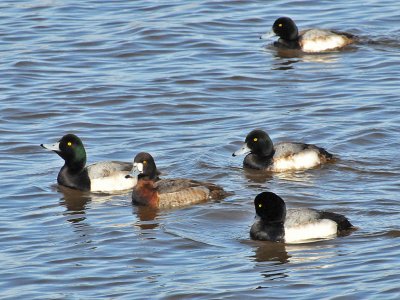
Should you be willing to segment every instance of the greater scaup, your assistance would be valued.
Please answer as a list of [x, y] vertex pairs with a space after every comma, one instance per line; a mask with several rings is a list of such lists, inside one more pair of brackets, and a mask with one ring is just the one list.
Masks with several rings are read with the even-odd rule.
[[132, 163], [115, 161], [106, 161], [96, 163], [86, 166], [86, 152], [82, 142], [75, 134], [65, 134], [56, 144], [41, 144], [41, 147], [55, 152], [66, 162], [59, 172], [57, 179], [58, 184], [71, 188], [84, 191], [101, 192], [113, 192], [127, 190], [131, 189], [136, 183], [136, 178], [126, 179], [125, 177], [132, 169]]
[[345, 216], [336, 213], [306, 208], [292, 209], [287, 209], [284, 201], [277, 195], [271, 192], [262, 192], [255, 197], [254, 202], [256, 213], [258, 218], [252, 226], [250, 232], [251, 238], [257, 240], [265, 240], [277, 242], [294, 243], [299, 243], [319, 239], [331, 238], [354, 229], [353, 225], [349, 221]]
[[292, 170], [302, 170], [312, 168], [324, 163], [332, 159], [333, 155], [329, 153], [324, 149], [314, 145], [294, 142], [282, 142], [274, 145], [267, 133], [262, 130], [257, 129], [250, 132], [246, 137], [244, 145], [238, 150], [232, 154], [234, 156], [247, 154], [243, 162], [243, 166], [247, 168], [277, 172]]
[[[299, 33], [298, 29], [294, 21], [288, 17], [279, 17], [274, 23], [272, 29], [275, 35], [279, 36], [278, 41], [274, 43], [275, 46], [280, 48], [295, 49], [301, 50], [304, 52], [313, 53], [339, 49], [347, 45], [354, 43], [356, 38], [354, 35], [348, 33], [321, 29], [308, 29], [304, 30]], [[266, 37], [267, 34], [261, 36], [261, 38]]]

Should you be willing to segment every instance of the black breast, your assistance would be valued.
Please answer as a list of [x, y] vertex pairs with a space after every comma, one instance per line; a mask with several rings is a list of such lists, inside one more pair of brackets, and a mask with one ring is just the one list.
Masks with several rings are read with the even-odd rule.
[[272, 162], [272, 158], [270, 157], [261, 157], [254, 154], [248, 154], [245, 158], [243, 162], [243, 166], [247, 168], [250, 168], [260, 170], [266, 169], [271, 166]]
[[250, 235], [252, 239], [259, 240], [264, 240], [276, 242], [284, 242], [284, 237], [285, 235], [284, 231], [284, 227], [282, 223], [275, 223], [271, 224], [271, 223], [266, 224], [261, 220], [257, 220], [252, 226], [250, 231]]
[[71, 172], [68, 167], [64, 165], [61, 169], [58, 175], [57, 180], [58, 184], [71, 188], [76, 189], [83, 191], [90, 191], [90, 187], [91, 185], [87, 170], [86, 168], [78, 172]]

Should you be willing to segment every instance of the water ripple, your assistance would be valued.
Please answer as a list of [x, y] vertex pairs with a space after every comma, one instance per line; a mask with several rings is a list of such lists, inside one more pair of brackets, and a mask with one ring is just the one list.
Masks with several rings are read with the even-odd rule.
[[[340, 1], [318, 4], [313, 1], [214, 1], [188, 2], [174, 0], [167, 3], [155, 1], [19, 1], [1, 2], [0, 33], [0, 99], [1, 207], [3, 212], [0, 221], [1, 299], [39, 298], [153, 298], [160, 299], [203, 298], [272, 298], [276, 299], [343, 298], [374, 298], [397, 299], [399, 292], [395, 268], [399, 251], [398, 202], [400, 162], [396, 159], [399, 146], [398, 53], [400, 41], [396, 3], [391, 0], [365, 2], [361, 11], [358, 3]], [[131, 206], [130, 193], [111, 195], [83, 193], [57, 187], [56, 176], [63, 163], [58, 156], [39, 147], [41, 143], [55, 142], [68, 131], [80, 135], [85, 145], [89, 162], [108, 160], [130, 161], [138, 151], [148, 151], [153, 154], [164, 177], [188, 177], [220, 184], [234, 194], [224, 200], [175, 210], [157, 211]], [[253, 198], [264, 189], [274, 191], [286, 199], [289, 207], [311, 207], [345, 213], [359, 230], [348, 236], [302, 245], [288, 245], [256, 242], [249, 240], [249, 229], [254, 219]], [[290, 140], [318, 144], [338, 156], [334, 163], [310, 171], [273, 174], [243, 171], [241, 159], [230, 156], [254, 127], [267, 130], [274, 142]], [[293, 16], [300, 28], [319, 27], [348, 31], [360, 37], [361, 42], [343, 51], [314, 55], [278, 50], [258, 37], [270, 29], [274, 20], [281, 15]]]

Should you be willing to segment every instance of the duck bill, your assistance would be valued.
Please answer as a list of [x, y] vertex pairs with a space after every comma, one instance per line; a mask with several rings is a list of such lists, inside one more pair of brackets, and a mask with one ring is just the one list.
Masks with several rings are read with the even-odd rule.
[[251, 149], [248, 147], [246, 143], [241, 147], [241, 148], [233, 153], [232, 156], [236, 156], [243, 155], [247, 154], [251, 152]]
[[40, 146], [50, 151], [52, 151], [57, 152], [57, 153], [61, 151], [60, 148], [60, 143], [58, 142], [54, 144], [41, 144]]
[[131, 173], [125, 176], [125, 178], [137, 178], [139, 174], [140, 175], [143, 171], [143, 164], [139, 163], [134, 163], [133, 166]]
[[260, 36], [260, 40], [261, 39], [267, 40], [272, 38], [276, 36], [276, 34], [272, 31], [270, 31]]

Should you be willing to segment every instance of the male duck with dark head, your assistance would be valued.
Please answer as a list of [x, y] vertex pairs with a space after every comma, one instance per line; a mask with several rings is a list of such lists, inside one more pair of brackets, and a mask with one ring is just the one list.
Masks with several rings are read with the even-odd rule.
[[132, 163], [115, 161], [106, 161], [96, 163], [86, 166], [86, 152], [82, 142], [75, 134], [65, 134], [56, 144], [41, 144], [41, 147], [55, 152], [66, 162], [59, 172], [57, 179], [58, 184], [74, 189], [83, 191], [102, 192], [113, 192], [129, 190], [136, 184], [136, 178], [126, 179], [125, 177], [132, 169]]
[[276, 242], [293, 243], [300, 243], [320, 239], [330, 238], [347, 233], [355, 229], [345, 216], [336, 213], [306, 208], [292, 209], [287, 209], [284, 201], [277, 195], [271, 192], [263, 192], [256, 196], [254, 202], [256, 213], [258, 218], [252, 226], [250, 230], [250, 235], [252, 239], [259, 240], [264, 240]]
[[[356, 38], [354, 35], [347, 33], [329, 30], [319, 29], [310, 29], [304, 30], [299, 33], [298, 29], [294, 21], [288, 17], [279, 17], [274, 23], [272, 29], [275, 35], [279, 36], [278, 41], [274, 43], [275, 46], [281, 48], [302, 50], [303, 52], [314, 53], [335, 50], [342, 48], [347, 45], [354, 43]], [[269, 34], [261, 35], [262, 38]]]
[[255, 129], [246, 136], [245, 142], [241, 148], [231, 155], [235, 156], [247, 154], [243, 161], [243, 166], [246, 168], [276, 172], [281, 172], [293, 170], [303, 170], [316, 167], [333, 159], [333, 155], [328, 152], [324, 149], [310, 144], [291, 142], [282, 142], [274, 145], [268, 134], [264, 131], [259, 129]]
[[333, 155], [329, 153], [324, 149], [314, 145], [295, 142], [282, 142], [274, 145], [267, 133], [261, 130], [257, 129], [250, 132], [246, 137], [244, 145], [238, 150], [231, 155], [235, 156], [247, 154], [243, 162], [243, 166], [247, 168], [277, 172], [293, 170], [303, 170], [313, 168], [327, 162], [333, 158]]
[[132, 173], [126, 177], [133, 177], [137, 178], [137, 185], [133, 188], [132, 197], [132, 203], [139, 205], [144, 205], [156, 208], [174, 208], [204, 202], [210, 199], [221, 199], [228, 195], [222, 188], [214, 184], [187, 179], [159, 179], [157, 168], [153, 158], [149, 153], [141, 152], [134, 159]]

